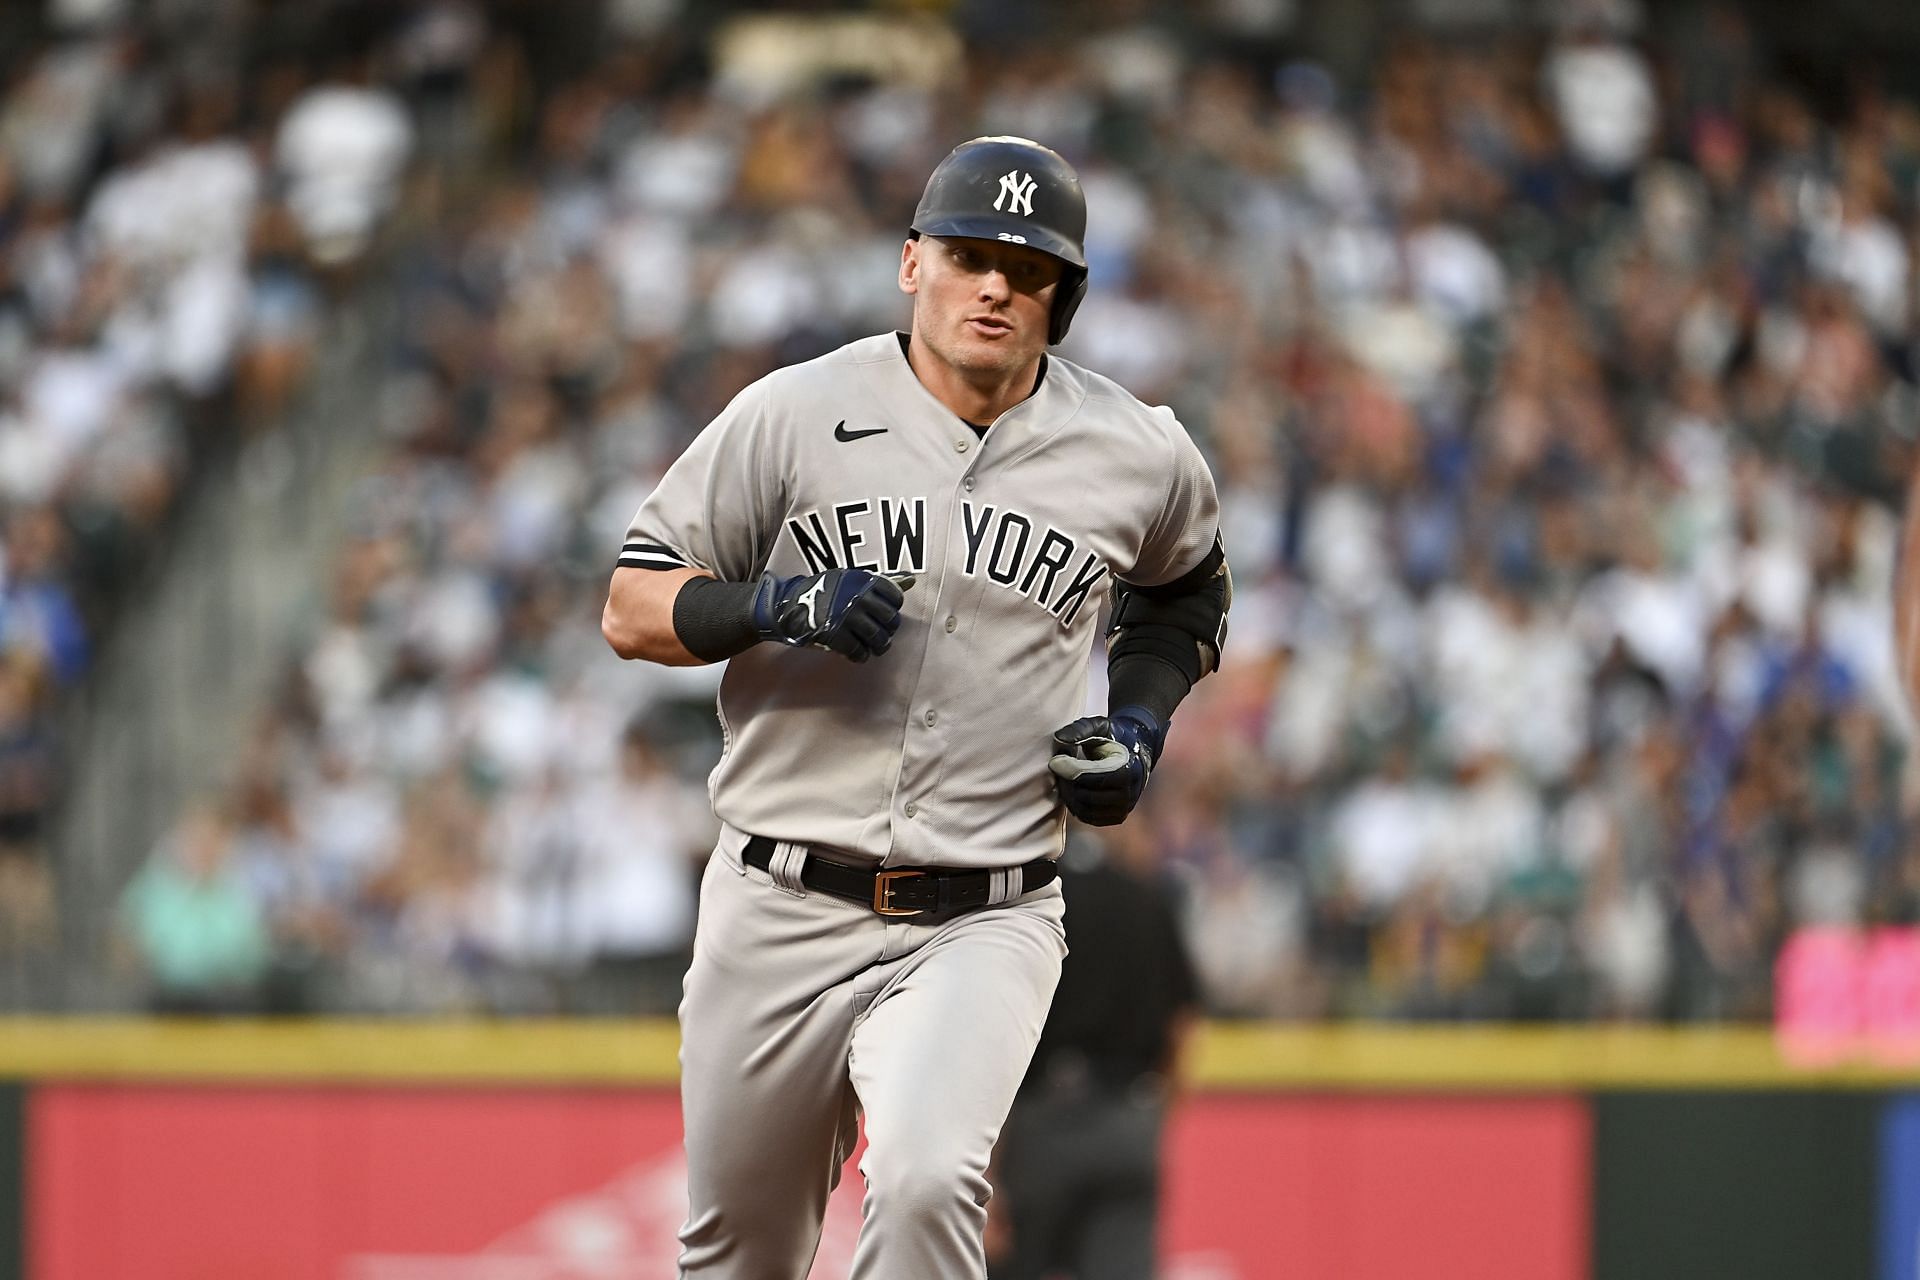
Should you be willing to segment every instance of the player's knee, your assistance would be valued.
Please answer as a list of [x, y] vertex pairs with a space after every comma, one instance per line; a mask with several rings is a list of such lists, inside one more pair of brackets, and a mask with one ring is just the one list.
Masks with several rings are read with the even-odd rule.
[[731, 1214], [714, 1208], [690, 1218], [679, 1231], [681, 1275], [701, 1274], [732, 1275], [789, 1275], [795, 1259], [807, 1256], [818, 1234], [818, 1218], [766, 1211], [759, 1207]]
[[969, 1220], [982, 1215], [991, 1190], [982, 1172], [971, 1167], [967, 1161], [930, 1150], [887, 1161], [869, 1162], [868, 1177], [869, 1214], [880, 1213], [893, 1218], [932, 1222], [956, 1218]]

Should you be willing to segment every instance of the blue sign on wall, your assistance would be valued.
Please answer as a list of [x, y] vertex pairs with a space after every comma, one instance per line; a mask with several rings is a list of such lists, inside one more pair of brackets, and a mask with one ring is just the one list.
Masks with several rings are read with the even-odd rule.
[[1891, 1098], [1883, 1109], [1880, 1139], [1879, 1274], [1882, 1280], [1920, 1280], [1920, 1095], [1909, 1094]]

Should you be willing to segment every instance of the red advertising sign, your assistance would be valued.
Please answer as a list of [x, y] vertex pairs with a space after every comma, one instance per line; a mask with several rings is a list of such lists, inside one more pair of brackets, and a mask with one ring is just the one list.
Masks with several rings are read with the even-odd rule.
[[[29, 1108], [29, 1280], [671, 1280], [684, 1198], [677, 1107], [671, 1094], [646, 1090], [243, 1088], [73, 1085], [36, 1088]], [[1170, 1141], [1165, 1274], [1170, 1280], [1455, 1280], [1586, 1280], [1588, 1121], [1580, 1101], [1200, 1096], [1185, 1103]], [[859, 1226], [859, 1177], [851, 1168], [830, 1213], [814, 1280], [845, 1277]]]
[[1584, 1101], [1572, 1098], [1429, 1098], [1246, 1095], [1200, 1097], [1186, 1106], [1171, 1136], [1165, 1211], [1170, 1280], [1583, 1280], [1590, 1274], [1590, 1118]]

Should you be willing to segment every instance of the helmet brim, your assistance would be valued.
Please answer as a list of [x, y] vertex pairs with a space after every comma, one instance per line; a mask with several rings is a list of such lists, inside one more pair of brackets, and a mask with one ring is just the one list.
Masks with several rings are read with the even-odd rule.
[[1081, 271], [1087, 270], [1084, 256], [1073, 242], [1045, 228], [1025, 219], [979, 215], [930, 219], [913, 225], [912, 230], [921, 235], [946, 238], [970, 238], [1019, 244], [1042, 251]]

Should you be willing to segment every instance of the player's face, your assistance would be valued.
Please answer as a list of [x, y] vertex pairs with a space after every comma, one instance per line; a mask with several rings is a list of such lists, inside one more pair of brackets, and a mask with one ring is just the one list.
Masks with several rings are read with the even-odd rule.
[[906, 242], [899, 277], [900, 288], [914, 297], [913, 322], [916, 333], [934, 354], [960, 371], [1008, 375], [1037, 361], [1046, 348], [1052, 302], [1065, 266], [1060, 260], [1030, 247], [985, 239], [924, 237]]

